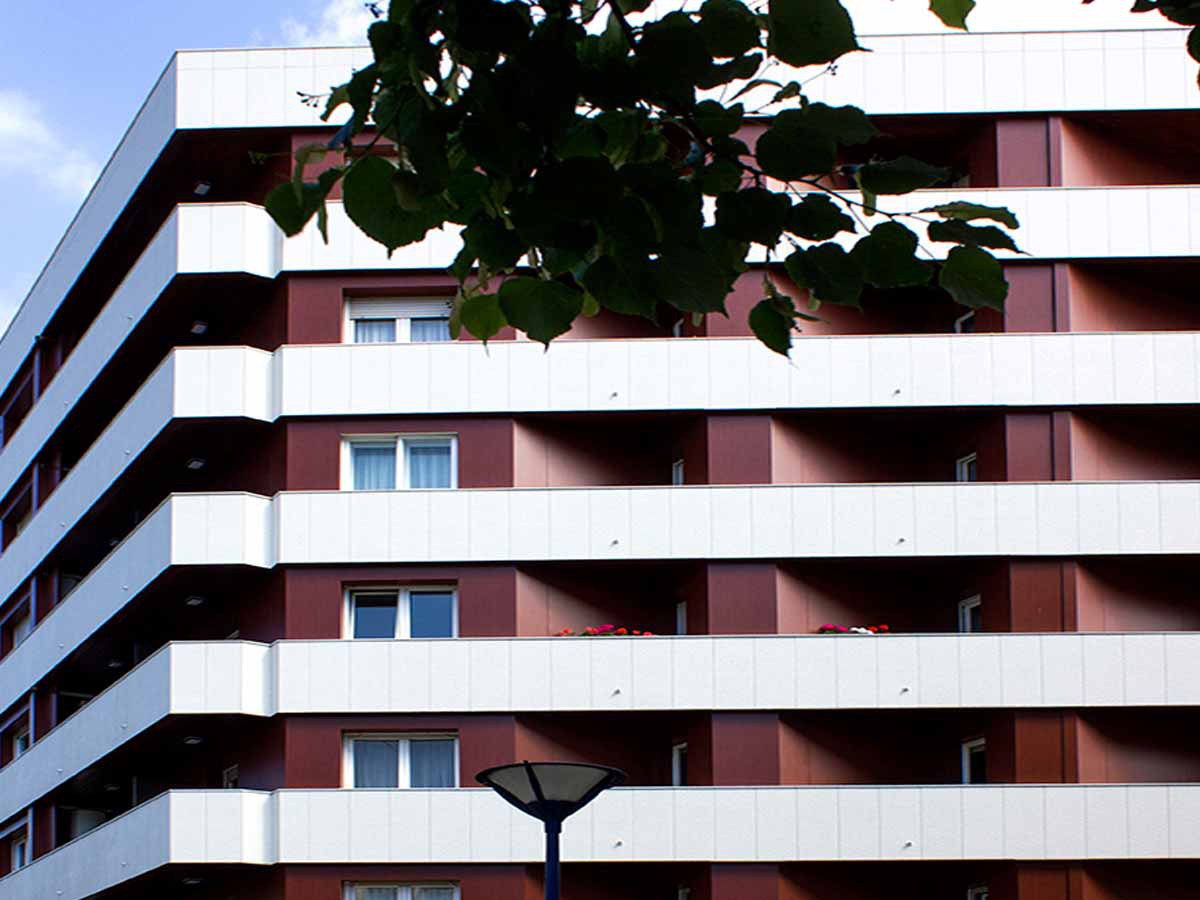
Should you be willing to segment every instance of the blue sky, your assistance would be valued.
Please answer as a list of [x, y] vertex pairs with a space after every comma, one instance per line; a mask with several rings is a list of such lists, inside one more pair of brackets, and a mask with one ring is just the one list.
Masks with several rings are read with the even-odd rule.
[[[0, 243], [0, 329], [6, 324], [64, 231], [93, 181], [175, 49], [279, 45], [357, 43], [369, 20], [359, 0], [207, 0], [201, 3], [163, 3], [159, 0], [122, 0], [101, 4], [72, 0], [56, 3], [14, 2], [5, 3], [5, 29], [0, 41]], [[1127, 11], [1131, 0], [1099, 0], [1085, 8], [1076, 0], [981, 0], [974, 19], [975, 30], [1144, 27], [1162, 23], [1156, 15], [1131, 16]], [[928, 0], [847, 0], [863, 33], [937, 30], [926, 10]]]

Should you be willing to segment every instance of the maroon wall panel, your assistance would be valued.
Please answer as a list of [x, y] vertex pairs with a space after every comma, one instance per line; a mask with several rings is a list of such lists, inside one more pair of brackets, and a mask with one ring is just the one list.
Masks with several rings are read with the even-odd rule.
[[458, 586], [459, 632], [462, 637], [503, 637], [516, 635], [516, 569], [508, 566], [446, 566], [374, 567], [294, 568], [286, 570], [286, 638], [296, 640], [338, 639], [342, 636], [345, 591], [348, 586], [453, 584]]
[[706, 604], [707, 608], [707, 631], [711, 634], [774, 634], [780, 631], [778, 572], [776, 565], [769, 563], [714, 562], [707, 564]]
[[1045, 117], [1032, 118], [1009, 118], [996, 120], [997, 186], [1001, 188], [1044, 186], [1050, 185], [1051, 169], [1049, 123]]
[[513, 428], [511, 419], [390, 417], [392, 418], [297, 421], [287, 422], [287, 491], [339, 490], [342, 435], [452, 433], [458, 436], [458, 485], [464, 488], [513, 487]]
[[361, 716], [290, 716], [285, 719], [285, 787], [309, 789], [339, 788], [343, 786], [343, 742], [346, 732], [456, 732], [459, 738], [460, 785], [475, 786], [474, 774], [490, 766], [511, 762], [515, 757], [515, 720], [511, 715], [407, 716]]
[[780, 738], [781, 724], [777, 713], [726, 713], [712, 713], [712, 784], [717, 786], [780, 785]]
[[1007, 263], [1004, 268], [1005, 276], [1011, 286], [1004, 310], [1004, 332], [1016, 332], [1046, 333], [1055, 331], [1055, 287], [1054, 268], [1051, 264], [1031, 263]]
[[708, 448], [707, 452], [708, 472], [708, 484], [766, 484], [772, 481], [772, 468], [771, 417], [763, 415], [710, 415], [707, 420]]

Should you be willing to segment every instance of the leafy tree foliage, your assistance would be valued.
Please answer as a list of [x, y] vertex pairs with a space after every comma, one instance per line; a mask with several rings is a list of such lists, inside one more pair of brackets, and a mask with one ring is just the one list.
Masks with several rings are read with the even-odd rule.
[[[331, 143], [306, 146], [296, 154], [294, 178], [270, 192], [266, 207], [285, 232], [295, 235], [315, 217], [324, 234], [326, 199], [340, 182], [346, 214], [359, 229], [391, 250], [422, 240], [433, 229], [460, 225], [463, 245], [451, 268], [460, 283], [452, 325], [486, 340], [508, 324], [545, 343], [601, 309], [652, 319], [726, 312], [726, 298], [752, 259], [781, 265], [798, 290], [785, 292], [768, 276], [748, 324], [767, 347], [786, 354], [796, 325], [824, 303], [858, 306], [866, 291], [939, 292], [964, 305], [1002, 307], [1008, 288], [993, 250], [1017, 250], [1008, 230], [1019, 225], [1009, 210], [958, 201], [906, 215], [887, 212], [881, 200], [947, 182], [950, 171], [906, 156], [845, 166], [843, 150], [870, 142], [879, 133], [860, 108], [810, 102], [800, 80], [780, 80], [805, 67], [830, 67], [859, 47], [851, 19], [839, 0], [709, 0], [655, 17], [644, 0], [394, 0], [368, 31], [374, 61], [329, 94], [324, 119], [349, 106], [350, 114]], [[1136, 0], [1135, 9], [1160, 11], [1174, 21], [1200, 25], [1200, 0]], [[964, 28], [975, 0], [931, 0], [930, 7], [949, 27]], [[305, 171], [332, 151], [338, 162], [310, 180]]]

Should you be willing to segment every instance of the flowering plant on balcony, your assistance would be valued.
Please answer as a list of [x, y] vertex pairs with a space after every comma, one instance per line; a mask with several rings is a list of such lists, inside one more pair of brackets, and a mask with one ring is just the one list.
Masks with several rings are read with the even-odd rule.
[[818, 634], [885, 634], [890, 633], [890, 628], [887, 624], [883, 624], [862, 626], [845, 626], [831, 623], [827, 623], [822, 625], [816, 630]]
[[555, 636], [564, 637], [598, 637], [621, 636], [653, 636], [653, 632], [645, 630], [631, 629], [616, 626], [612, 624], [603, 624], [598, 626], [588, 626], [578, 632], [568, 628], [563, 629]]

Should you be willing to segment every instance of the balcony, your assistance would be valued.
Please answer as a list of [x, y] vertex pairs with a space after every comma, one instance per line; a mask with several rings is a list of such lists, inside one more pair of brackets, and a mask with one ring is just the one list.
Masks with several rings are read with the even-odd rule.
[[[613, 790], [572, 819], [562, 838], [565, 862], [781, 862], [923, 860], [1093, 860], [1194, 859], [1200, 856], [1200, 785], [996, 786], [897, 788], [649, 788]], [[6, 898], [77, 900], [167, 866], [202, 867], [224, 865], [431, 863], [533, 863], [542, 858], [539, 826], [488, 791], [277, 791], [272, 793], [232, 791], [169, 792], [100, 827], [0, 881]]]

